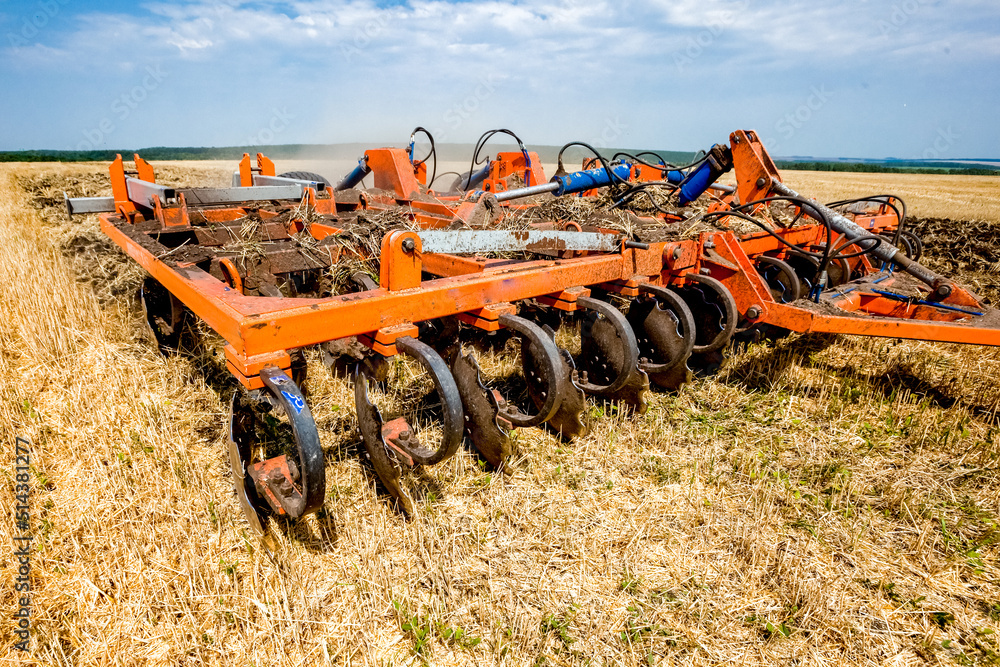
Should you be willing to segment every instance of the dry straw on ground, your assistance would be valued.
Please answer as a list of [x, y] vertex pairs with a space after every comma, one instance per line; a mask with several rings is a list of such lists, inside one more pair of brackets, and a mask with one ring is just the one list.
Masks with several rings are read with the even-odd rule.
[[[592, 435], [568, 445], [535, 428], [517, 432], [518, 459], [509, 476], [490, 474], [468, 452], [423, 473], [417, 517], [406, 521], [392, 509], [359, 457], [349, 383], [326, 374], [315, 353], [309, 353], [311, 404], [327, 455], [328, 499], [324, 511], [296, 526], [281, 528], [269, 550], [249, 534], [231, 492], [222, 429], [230, 388], [216, 347], [203, 346], [189, 354], [163, 359], [145, 337], [129, 290], [138, 280], [125, 258], [101, 247], [80, 251], [66, 238], [98, 239], [94, 219], [67, 221], [51, 208], [41, 216], [25, 189], [47, 177], [52, 191], [98, 194], [95, 166], [0, 167], [0, 417], [6, 437], [0, 505], [12, 507], [13, 438], [20, 433], [33, 441], [32, 566], [34, 640], [30, 656], [12, 651], [13, 569], [9, 558], [0, 561], [0, 660], [7, 664], [78, 665], [430, 665], [998, 664], [1000, 628], [998, 378], [1000, 353], [988, 348], [798, 335], [735, 354], [721, 375], [695, 382], [677, 395], [654, 394], [648, 415], [636, 417], [591, 405]], [[13, 527], [4, 519], [0, 542], [10, 545]], [[164, 178], [192, 179], [176, 169]]]

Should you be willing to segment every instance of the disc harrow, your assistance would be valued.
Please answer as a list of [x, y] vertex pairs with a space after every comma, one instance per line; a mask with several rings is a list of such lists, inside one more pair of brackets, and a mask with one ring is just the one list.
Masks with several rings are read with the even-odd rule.
[[[919, 264], [923, 243], [906, 226], [906, 208], [897, 197], [881, 195], [821, 205], [786, 186], [754, 131], [738, 131], [690, 165], [669, 165], [652, 154], [603, 156], [585, 144], [566, 145], [553, 179], [547, 179], [537, 154], [523, 147], [479, 161], [486, 141], [500, 130], [484, 136], [469, 167], [446, 191], [433, 190], [437, 163], [414, 159], [414, 147], [369, 149], [352, 172], [336, 183], [309, 172], [278, 173], [266, 155], [244, 156], [229, 188], [176, 189], [157, 183], [153, 167], [136, 155], [129, 171], [120, 155], [110, 168], [113, 197], [66, 199], [70, 213], [100, 213], [101, 229], [149, 274], [138, 296], [157, 345], [165, 352], [179, 349], [186, 319], [196, 315], [224, 339], [227, 366], [237, 382], [228, 417], [229, 455], [237, 497], [252, 528], [265, 532], [270, 517], [299, 518], [322, 507], [325, 496], [324, 456], [305, 390], [303, 349], [321, 345], [331, 367], [351, 368], [358, 433], [374, 473], [403, 513], [415, 511], [406, 471], [446, 461], [467, 440], [489, 466], [503, 471], [513, 455], [512, 429], [544, 426], [567, 441], [587, 434], [588, 401], [612, 402], [641, 415], [650, 389], [677, 391], [694, 376], [721, 369], [733, 341], [772, 338], [794, 332], [821, 332], [1000, 346], [1000, 316], [974, 294]], [[517, 356], [513, 372], [490, 375], [482, 354]], [[565, 170], [563, 155], [573, 145], [594, 152], [575, 173]], [[734, 184], [718, 183], [732, 171]], [[359, 187], [370, 174], [374, 187]]]

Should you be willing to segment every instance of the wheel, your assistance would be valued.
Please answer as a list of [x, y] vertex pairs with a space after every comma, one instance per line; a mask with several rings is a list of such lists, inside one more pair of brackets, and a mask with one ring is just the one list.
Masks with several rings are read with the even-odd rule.
[[332, 184], [326, 178], [313, 172], [299, 171], [294, 171], [280, 174], [277, 177], [285, 178], [323, 183], [329, 188]]

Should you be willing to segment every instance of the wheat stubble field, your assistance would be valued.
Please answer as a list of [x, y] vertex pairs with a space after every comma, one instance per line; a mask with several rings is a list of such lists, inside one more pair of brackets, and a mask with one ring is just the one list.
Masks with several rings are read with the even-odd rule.
[[[263, 544], [248, 531], [232, 493], [222, 426], [231, 390], [213, 339], [177, 357], [161, 357], [145, 332], [133, 294], [142, 273], [101, 237], [94, 216], [68, 221], [60, 209], [63, 189], [73, 197], [106, 192], [104, 165], [3, 165], [0, 172], [0, 410], [4, 433], [0, 579], [0, 663], [52, 665], [833, 665], [1000, 664], [1000, 433], [1000, 350], [831, 336], [795, 336], [735, 353], [721, 374], [689, 384], [678, 394], [652, 393], [649, 413], [639, 418], [591, 403], [591, 435], [569, 445], [536, 428], [517, 432], [518, 460], [506, 477], [483, 470], [468, 451], [425, 472], [417, 516], [405, 521], [377, 489], [355, 436], [350, 383], [330, 376], [315, 353], [309, 353], [311, 403], [327, 458], [328, 497], [324, 510]], [[967, 210], [954, 204], [950, 181], [921, 176], [910, 209], [914, 216], [976, 222], [923, 222], [930, 264], [959, 274], [997, 302], [1000, 222], [996, 179], [960, 179], [959, 186], [973, 189]], [[13, 650], [14, 563], [6, 554], [12, 538], [14, 439], [18, 434], [32, 439], [32, 648], [27, 656]], [[794, 174], [792, 186], [821, 198], [882, 193], [883, 180], [858, 188], [860, 176]], [[177, 163], [158, 170], [166, 183], [227, 182], [231, 164]]]

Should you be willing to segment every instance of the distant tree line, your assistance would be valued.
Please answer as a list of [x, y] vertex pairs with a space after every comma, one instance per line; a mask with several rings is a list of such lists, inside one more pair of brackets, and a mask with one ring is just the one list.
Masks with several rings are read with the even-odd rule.
[[133, 153], [139, 153], [143, 159], [154, 161], [191, 160], [239, 160], [244, 153], [254, 154], [261, 152], [273, 158], [289, 159], [299, 157], [305, 152], [309, 157], [313, 154], [322, 154], [323, 146], [311, 145], [283, 145], [277, 146], [209, 147], [188, 147], [184, 148], [164, 147], [143, 148], [137, 151], [133, 149], [76, 151], [42, 150], [0, 152], [0, 162], [111, 162], [120, 153], [127, 161], [132, 158]]
[[[260, 151], [273, 159], [322, 158], [345, 149], [344, 145], [310, 145], [247, 146], [237, 147], [151, 147], [137, 151], [144, 159], [152, 161], [201, 160], [239, 160], [245, 152], [253, 155]], [[1000, 168], [970, 167], [962, 163], [948, 162], [930, 168], [925, 162], [894, 160], [891, 165], [867, 162], [781, 161], [775, 162], [780, 169], [814, 171], [871, 173], [904, 173], [954, 175], [992, 176], [1000, 175]], [[111, 162], [118, 153], [128, 160], [136, 150], [117, 150], [66, 151], [54, 150], [37, 150], [0, 152], [0, 162]], [[658, 153], [669, 161], [682, 164], [690, 159], [690, 154], [662, 151]], [[554, 147], [538, 147], [537, 151], [543, 161], [553, 161], [558, 150]], [[455, 145], [443, 145], [455, 152], [466, 147]], [[359, 153], [363, 149], [359, 143]]]
[[949, 175], [992, 176], [1000, 175], [1000, 169], [994, 169], [979, 167], [926, 167], [888, 166], [879, 164], [848, 162], [799, 162], [777, 161], [778, 169], [789, 170], [840, 172], [879, 173]]

